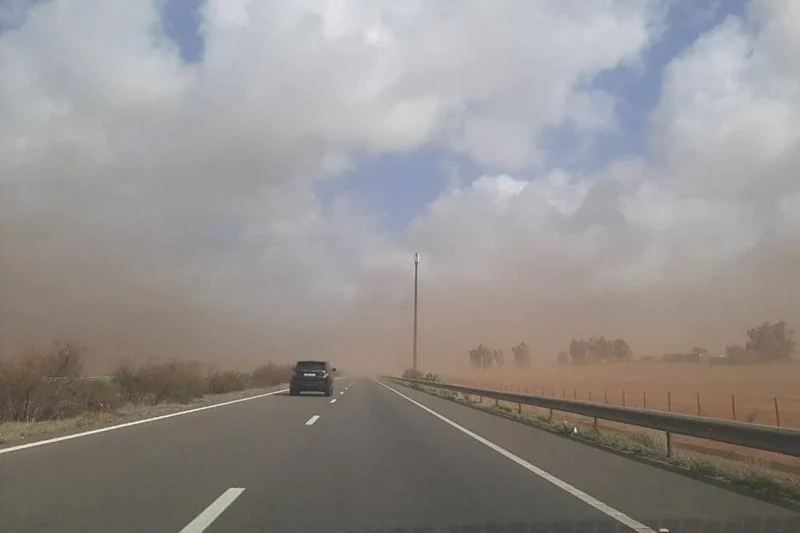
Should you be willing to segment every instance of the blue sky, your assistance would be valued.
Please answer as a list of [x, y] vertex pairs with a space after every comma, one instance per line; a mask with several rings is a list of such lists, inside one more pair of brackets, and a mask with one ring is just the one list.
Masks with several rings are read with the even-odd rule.
[[[700, 34], [715, 26], [730, 15], [742, 15], [747, 0], [689, 0], [676, 3], [669, 13], [664, 34], [644, 55], [641, 68], [620, 67], [602, 73], [590, 82], [591, 87], [609, 92], [616, 98], [619, 129], [597, 137], [587, 151], [578, 147], [579, 140], [569, 126], [546, 132], [543, 142], [547, 152], [547, 168], [559, 167], [574, 172], [591, 172], [602, 168], [611, 161], [622, 155], [647, 155], [648, 123], [650, 112], [658, 100], [665, 65], [695, 41]], [[365, 206], [376, 218], [382, 229], [391, 232], [399, 232], [448, 186], [449, 176], [454, 170], [465, 179], [472, 180], [485, 172], [502, 173], [502, 168], [487, 169], [438, 147], [428, 147], [415, 152], [376, 157], [367, 155], [355, 157], [357, 164], [343, 175], [319, 184], [315, 192], [326, 207], [336, 196], [346, 196], [356, 204]], [[205, 0], [166, 0], [163, 20], [165, 32], [178, 44], [184, 61], [191, 62], [202, 60], [204, 46], [198, 11]], [[535, 174], [516, 171], [515, 178], [535, 179]]]

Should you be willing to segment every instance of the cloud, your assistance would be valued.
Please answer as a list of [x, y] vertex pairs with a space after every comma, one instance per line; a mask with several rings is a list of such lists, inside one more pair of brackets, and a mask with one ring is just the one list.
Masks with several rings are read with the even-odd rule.
[[[90, 1], [52, 0], [14, 11], [15, 27], [0, 31], [0, 276], [4, 294], [0, 326], [7, 348], [64, 333], [82, 337], [108, 355], [167, 355], [253, 361], [267, 354], [285, 359], [310, 350], [333, 350], [346, 361], [379, 365], [400, 361], [407, 351], [411, 250], [422, 251], [426, 352], [442, 361], [482, 337], [497, 343], [536, 336], [546, 352], [578, 335], [620, 333], [647, 350], [666, 339], [713, 343], [748, 322], [788, 313], [787, 274], [798, 258], [790, 251], [797, 238], [798, 73], [791, 1], [755, 2], [744, 21], [731, 17], [705, 34], [667, 68], [661, 98], [651, 118], [652, 157], [633, 154], [588, 174], [574, 174], [553, 167], [543, 139], [558, 128], [573, 127], [585, 144], [615, 128], [618, 96], [596, 90], [591, 82], [599, 72], [636, 65], [659, 36], [668, 2], [625, 0], [601, 3], [324, 1], [208, 0], [202, 14], [203, 56], [190, 64], [182, 62], [178, 48], [161, 30], [159, 3]], [[348, 172], [363, 154], [411, 153], [426, 147], [487, 167], [485, 176], [461, 176], [400, 237], [381, 234], [368, 211], [344, 196], [323, 207], [313, 193], [315, 183]]]

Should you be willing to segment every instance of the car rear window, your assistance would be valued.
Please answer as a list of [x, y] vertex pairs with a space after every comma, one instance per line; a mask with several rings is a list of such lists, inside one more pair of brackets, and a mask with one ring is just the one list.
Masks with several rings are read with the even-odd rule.
[[326, 362], [308, 361], [299, 361], [296, 365], [296, 369], [301, 370], [326, 370]]

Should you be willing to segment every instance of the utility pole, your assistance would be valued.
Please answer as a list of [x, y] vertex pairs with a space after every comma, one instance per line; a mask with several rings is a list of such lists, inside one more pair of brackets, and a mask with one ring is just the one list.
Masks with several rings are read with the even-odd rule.
[[418, 309], [418, 267], [420, 258], [419, 253], [414, 252], [414, 307], [413, 330], [413, 370], [417, 370], [418, 366], [417, 349], [417, 329], [418, 317], [417, 313]]

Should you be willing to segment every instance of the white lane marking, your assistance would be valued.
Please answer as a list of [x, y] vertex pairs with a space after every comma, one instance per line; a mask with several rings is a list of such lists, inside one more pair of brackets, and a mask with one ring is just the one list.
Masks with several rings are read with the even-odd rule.
[[615, 520], [639, 533], [655, 533], [654, 530], [604, 503], [575, 487], [545, 471], [496, 444], [464, 427], [376, 379], [378, 384], [389, 390], [455, 428], [535, 474]]
[[333, 398], [335, 399], [331, 399], [329, 403], [331, 403], [332, 404], [337, 402], [337, 399]]
[[245, 488], [229, 488], [219, 497], [197, 516], [195, 519], [182, 529], [179, 533], [200, 533], [206, 530], [212, 523], [217, 518], [244, 492]]
[[314, 415], [304, 424], [307, 426], [311, 426], [321, 417], [318, 415]]
[[343, 395], [345, 391], [342, 391], [338, 394]]
[[92, 435], [147, 423], [185, 415], [252, 400], [277, 394], [288, 391], [290, 389], [283, 389], [276, 391], [201, 407], [134, 421], [87, 431], [19, 445], [4, 448], [0, 448], [0, 454], [3, 454], [44, 445]]

